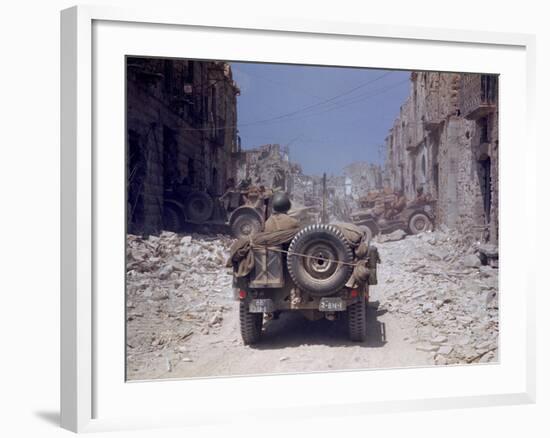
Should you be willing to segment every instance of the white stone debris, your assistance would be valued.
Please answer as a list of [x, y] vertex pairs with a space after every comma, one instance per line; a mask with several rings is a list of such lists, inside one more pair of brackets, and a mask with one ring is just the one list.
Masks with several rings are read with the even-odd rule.
[[[161, 360], [163, 355], [157, 354], [168, 350], [180, 356], [188, 356], [189, 350], [185, 345], [196, 333], [215, 333], [220, 330], [223, 319], [223, 313], [232, 297], [232, 279], [224, 267], [232, 240], [226, 236], [188, 235], [184, 236], [169, 232], [164, 232], [159, 236], [151, 236], [147, 239], [134, 235], [127, 235], [126, 307], [127, 311], [127, 369], [131, 373], [133, 369], [142, 369], [149, 366], [148, 361]], [[163, 367], [157, 366], [168, 371], [172, 370], [172, 363]], [[180, 357], [181, 362], [190, 362], [189, 357]]]
[[407, 341], [417, 344], [417, 350], [436, 353], [433, 360], [437, 364], [449, 364], [498, 361], [498, 338], [499, 330], [498, 307], [498, 269], [482, 264], [474, 247], [454, 231], [435, 232], [410, 236], [398, 241], [387, 241], [377, 244], [382, 260], [379, 270], [378, 288], [382, 288], [380, 308], [404, 317], [413, 317], [415, 327]]
[[[205, 347], [221, 342], [231, 346], [240, 344], [240, 338], [233, 339], [235, 327], [226, 325], [235, 323], [230, 314], [234, 310], [231, 270], [224, 267], [233, 239], [223, 235], [184, 235], [165, 232], [158, 236], [142, 237], [134, 235], [127, 236], [126, 308], [127, 330], [127, 369], [129, 378], [161, 377], [167, 373], [173, 374], [180, 364], [191, 361], [196, 365], [209, 350]], [[381, 311], [388, 311], [401, 320], [406, 327], [411, 327], [404, 340], [439, 365], [498, 361], [499, 328], [498, 269], [481, 263], [476, 248], [457, 233], [449, 230], [402, 237], [398, 240], [386, 240], [381, 235], [376, 239], [382, 262], [378, 267], [378, 285], [373, 287]], [[464, 263], [470, 254], [480, 261], [480, 267], [475, 263]], [[291, 361], [289, 356], [281, 356], [279, 352], [274, 360]], [[229, 331], [231, 339], [224, 338]]]

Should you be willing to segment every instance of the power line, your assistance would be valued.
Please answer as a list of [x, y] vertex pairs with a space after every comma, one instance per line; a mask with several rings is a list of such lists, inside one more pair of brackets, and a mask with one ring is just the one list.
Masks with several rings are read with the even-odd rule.
[[[319, 115], [331, 111], [340, 109], [346, 106], [361, 102], [384, 93], [391, 89], [392, 89], [405, 82], [409, 81], [408, 77], [407, 79], [383, 88], [376, 90], [372, 90], [366, 93], [361, 94], [350, 99], [334, 103], [316, 113], [305, 114], [299, 117], [289, 118], [290, 114], [296, 114], [302, 111], [306, 111], [306, 108], [311, 108], [323, 105], [329, 101], [333, 101], [342, 96], [350, 93], [368, 84], [365, 83], [346, 92], [320, 103], [299, 109], [290, 113], [263, 120], [216, 128], [211, 127], [207, 128], [187, 128], [182, 130], [187, 131], [198, 131], [221, 130], [231, 129], [239, 127], [246, 127], [255, 125], [281, 121], [288, 121], [299, 120], [308, 117]], [[392, 72], [389, 72], [369, 82], [371, 83]]]
[[394, 72], [390, 71], [383, 74], [379, 76], [374, 79], [368, 81], [345, 92], [332, 97], [325, 100], [321, 102], [303, 107], [298, 109], [272, 118], [245, 123], [244, 123], [239, 126], [248, 126], [254, 124], [256, 124], [288, 117], [296, 114], [310, 109], [316, 107], [323, 105], [327, 103], [335, 100], [352, 93], [357, 90], [377, 81], [387, 76]]
[[[408, 81], [408, 79], [404, 80], [386, 87], [381, 88], [377, 90], [371, 90], [370, 92], [360, 95], [344, 101], [334, 103], [328, 107], [316, 112], [311, 113], [292, 118], [287, 118], [284, 120], [285, 122], [298, 120], [319, 115], [329, 112], [341, 109], [350, 105], [356, 104], [377, 96], [397, 87], [403, 83]], [[281, 120], [273, 120], [269, 122], [277, 122]], [[250, 126], [248, 125], [239, 125], [242, 126]]]

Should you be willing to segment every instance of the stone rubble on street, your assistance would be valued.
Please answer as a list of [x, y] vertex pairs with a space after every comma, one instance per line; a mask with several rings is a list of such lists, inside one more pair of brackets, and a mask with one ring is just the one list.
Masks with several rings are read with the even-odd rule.
[[[232, 239], [223, 235], [181, 235], [165, 231], [159, 236], [142, 237], [127, 235], [127, 362], [128, 378], [135, 379], [157, 376], [197, 361], [206, 349], [215, 347], [229, 349], [241, 344], [238, 334], [238, 320], [232, 296], [232, 278], [225, 265]], [[374, 287], [379, 304], [378, 311], [388, 311], [407, 327], [412, 327], [402, 339], [428, 357], [427, 365], [460, 364], [498, 361], [498, 269], [472, 262], [476, 258], [480, 260], [473, 245], [462, 241], [458, 233], [437, 231], [413, 236], [400, 236], [396, 241], [390, 235], [375, 238], [382, 260], [378, 270], [379, 285]], [[291, 357], [278, 354], [274, 360], [285, 363]]]
[[187, 349], [182, 343], [188, 342], [193, 336], [210, 334], [218, 331], [224, 319], [224, 313], [231, 309], [232, 277], [226, 274], [225, 262], [232, 239], [222, 235], [217, 236], [193, 235], [182, 236], [171, 232], [164, 232], [159, 236], [150, 236], [146, 239], [133, 235], [127, 236], [127, 367], [129, 375], [145, 366], [155, 366], [155, 353], [160, 353], [164, 356], [174, 356], [175, 361], [192, 362]]
[[381, 307], [390, 312], [409, 316], [415, 320], [415, 331], [408, 340], [417, 344], [417, 350], [432, 352], [435, 364], [451, 364], [495, 361], [498, 357], [498, 270], [487, 266], [482, 266], [479, 258], [474, 251], [474, 247], [463, 241], [457, 232], [435, 232], [409, 236], [402, 240], [378, 244], [382, 260], [379, 271], [379, 288], [383, 288]]

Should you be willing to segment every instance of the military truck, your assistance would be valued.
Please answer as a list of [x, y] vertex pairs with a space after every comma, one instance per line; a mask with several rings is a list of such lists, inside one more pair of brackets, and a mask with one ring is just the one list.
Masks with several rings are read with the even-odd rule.
[[247, 197], [248, 190], [236, 189], [229, 190], [221, 197], [212, 196], [205, 191], [191, 190], [185, 193], [180, 193], [176, 191], [166, 191], [164, 197], [163, 219], [165, 228], [170, 231], [180, 231], [184, 224], [199, 225], [207, 225], [224, 229], [228, 227], [233, 235], [237, 238], [248, 236], [262, 229], [267, 215], [268, 203], [268, 198], [261, 197], [252, 202]]
[[364, 342], [367, 336], [367, 305], [369, 297], [369, 285], [376, 284], [376, 266], [379, 261], [377, 250], [365, 240], [365, 235], [350, 223], [355, 233], [353, 240], [342, 226], [322, 224], [314, 224], [299, 229], [284, 243], [269, 240], [272, 233], [261, 233], [253, 238], [251, 247], [253, 264], [250, 272], [241, 277], [238, 273], [241, 269], [234, 265], [233, 278], [234, 295], [239, 304], [240, 327], [242, 339], [245, 344], [255, 344], [261, 340], [264, 321], [276, 317], [282, 312], [300, 312], [309, 320], [326, 319], [335, 320], [347, 314], [349, 338], [353, 341]]
[[[235, 238], [247, 237], [262, 230], [265, 222], [271, 213], [270, 199], [272, 195], [271, 190], [264, 193], [256, 193], [251, 197], [249, 189], [230, 189], [220, 197], [215, 197], [203, 191], [192, 190], [184, 194], [166, 190], [164, 198], [164, 211], [163, 218], [165, 229], [169, 231], [180, 232], [184, 224], [201, 225], [216, 227], [225, 232], [227, 228]], [[290, 211], [289, 215], [297, 218], [303, 224], [315, 223], [319, 215], [316, 208], [311, 207], [299, 207]]]

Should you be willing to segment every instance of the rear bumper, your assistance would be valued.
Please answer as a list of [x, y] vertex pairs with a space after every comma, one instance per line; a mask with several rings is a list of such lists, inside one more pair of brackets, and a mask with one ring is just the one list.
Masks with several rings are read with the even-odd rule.
[[240, 298], [238, 289], [235, 289], [234, 296], [236, 300], [246, 302], [251, 313], [270, 313], [275, 311], [292, 310], [316, 310], [322, 312], [337, 312], [346, 311], [348, 306], [368, 297], [368, 288], [366, 285], [362, 290], [358, 290], [357, 296], [353, 296], [351, 289], [345, 288], [335, 294], [324, 297], [317, 297], [302, 292], [288, 291], [276, 289], [265, 289], [261, 290], [245, 291], [246, 295], [244, 298]]

